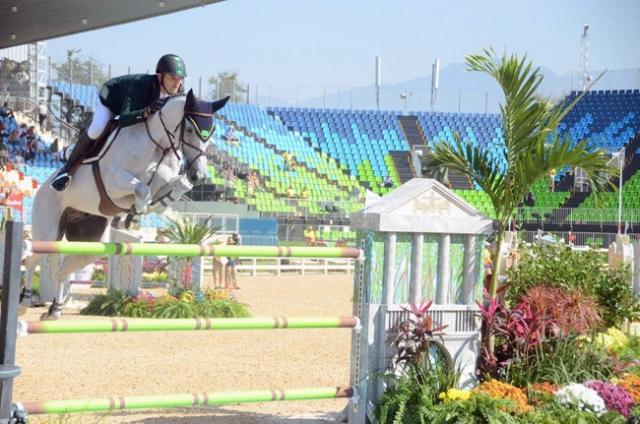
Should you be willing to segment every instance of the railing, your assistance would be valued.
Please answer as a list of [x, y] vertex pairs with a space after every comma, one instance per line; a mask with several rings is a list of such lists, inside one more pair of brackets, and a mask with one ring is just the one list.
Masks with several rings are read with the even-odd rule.
[[[615, 241], [616, 233], [577, 232], [571, 232], [575, 237], [574, 246], [588, 246], [600, 248], [607, 248], [611, 243]], [[548, 232], [544, 231], [544, 236], [551, 235], [561, 243], [568, 244], [568, 232]], [[528, 243], [533, 243], [537, 241], [536, 237], [539, 233], [535, 231], [524, 231], [522, 239]]]
[[[239, 275], [247, 275], [251, 276], [264, 275], [321, 275], [340, 274], [351, 275], [354, 270], [354, 259], [330, 258], [254, 258], [241, 258], [236, 268]], [[212, 269], [212, 261], [206, 257], [204, 266], [208, 275]]]
[[[516, 211], [515, 218], [516, 222], [547, 224], [562, 225], [609, 225], [616, 224], [618, 220], [618, 209], [572, 208], [527, 208], [520, 208]], [[640, 224], [640, 209], [622, 209], [622, 223], [636, 224]]]

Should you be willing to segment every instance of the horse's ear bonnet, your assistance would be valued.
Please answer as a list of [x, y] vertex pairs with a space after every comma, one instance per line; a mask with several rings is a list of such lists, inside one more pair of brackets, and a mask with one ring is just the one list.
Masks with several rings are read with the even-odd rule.
[[223, 107], [229, 99], [229, 97], [211, 103], [205, 101], [197, 100], [192, 90], [189, 90], [185, 105], [185, 117], [192, 125], [196, 131], [199, 137], [203, 142], [208, 140], [214, 132], [215, 124], [214, 113]]

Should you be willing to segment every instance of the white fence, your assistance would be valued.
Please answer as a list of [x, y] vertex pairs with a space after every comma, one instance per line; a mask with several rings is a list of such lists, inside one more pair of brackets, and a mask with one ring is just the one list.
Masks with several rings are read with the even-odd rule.
[[[238, 275], [247, 275], [251, 276], [264, 275], [321, 275], [342, 274], [351, 275], [354, 270], [354, 260], [341, 258], [240, 258], [239, 264], [235, 267]], [[211, 275], [212, 271], [212, 262], [210, 258], [205, 259], [205, 275]]]

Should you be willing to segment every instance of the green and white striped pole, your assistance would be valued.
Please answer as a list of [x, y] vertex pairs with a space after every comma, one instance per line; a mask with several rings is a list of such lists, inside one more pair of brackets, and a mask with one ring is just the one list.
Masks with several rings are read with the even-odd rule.
[[359, 328], [359, 317], [347, 316], [345, 317], [293, 317], [289, 318], [281, 317], [249, 318], [206, 318], [184, 319], [123, 319], [119, 318], [99, 320], [42, 321], [29, 322], [25, 321], [18, 321], [18, 335], [37, 334], [83, 333], [126, 332], [171, 331], [208, 331], [231, 330], [260, 330], [283, 329]]
[[108, 411], [115, 410], [146, 409], [177, 408], [220, 405], [225, 404], [240, 403], [329, 399], [338, 398], [351, 398], [355, 396], [355, 389], [351, 387], [342, 387], [326, 387], [310, 389], [296, 389], [286, 390], [278, 389], [229, 392], [210, 392], [164, 395], [117, 397], [98, 398], [92, 399], [64, 400], [16, 403], [16, 410], [25, 412], [29, 415]]
[[351, 258], [356, 259], [361, 258], [361, 250], [354, 247], [292, 247], [270, 246], [242, 246], [174, 244], [153, 243], [99, 242], [61, 242], [39, 241], [25, 241], [25, 252], [30, 252], [36, 254], [94, 255], [101, 256], [131, 255], [138, 256], [173, 256], [186, 257], [209, 256], [244, 257], [281, 257], [304, 258]]

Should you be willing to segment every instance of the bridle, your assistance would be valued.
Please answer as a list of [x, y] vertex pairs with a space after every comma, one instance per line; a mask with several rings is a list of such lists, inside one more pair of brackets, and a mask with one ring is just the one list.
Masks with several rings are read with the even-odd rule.
[[[182, 118], [173, 131], [168, 128], [163, 118], [161, 107], [158, 112], [160, 121], [164, 131], [169, 141], [169, 147], [164, 147], [152, 137], [149, 127], [148, 120], [145, 120], [145, 127], [149, 138], [157, 148], [161, 151], [162, 155], [156, 166], [154, 171], [146, 185], [150, 185], [156, 175], [161, 164], [169, 153], [172, 151], [180, 163], [182, 163], [182, 157], [180, 153], [184, 151], [184, 146], [194, 149], [198, 154], [192, 159], [187, 161], [186, 166], [181, 166], [179, 173], [181, 175], [189, 171], [199, 158], [206, 155], [206, 149], [202, 149], [198, 146], [188, 142], [184, 137], [185, 127], [188, 118], [198, 133], [198, 137], [204, 142], [209, 139], [213, 131], [212, 127], [208, 137], [204, 138], [199, 130], [193, 119], [194, 116], [213, 117], [214, 113], [207, 113], [192, 111], [184, 113]], [[179, 137], [176, 141], [176, 132], [180, 130]]]

